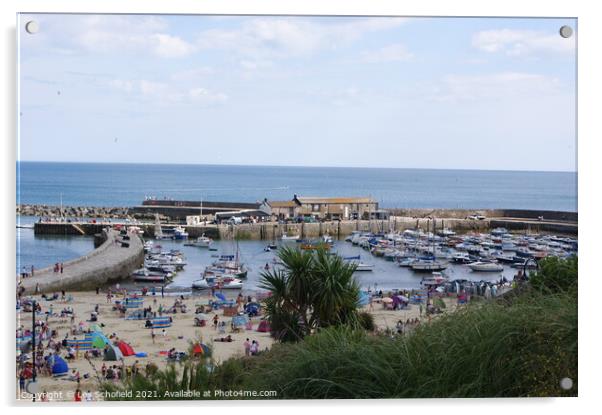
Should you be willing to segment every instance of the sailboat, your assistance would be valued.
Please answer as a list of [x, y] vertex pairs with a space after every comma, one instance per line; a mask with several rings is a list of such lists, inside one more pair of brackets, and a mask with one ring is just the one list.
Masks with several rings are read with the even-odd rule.
[[159, 214], [157, 213], [155, 217], [154, 235], [155, 239], [160, 240], [171, 239], [171, 237], [164, 235], [162, 230], [161, 223], [159, 218]]
[[233, 275], [239, 278], [246, 278], [248, 274], [248, 270], [240, 260], [240, 253], [238, 241], [236, 242], [236, 255], [221, 255], [218, 260], [214, 262], [211, 266], [206, 267], [204, 275]]

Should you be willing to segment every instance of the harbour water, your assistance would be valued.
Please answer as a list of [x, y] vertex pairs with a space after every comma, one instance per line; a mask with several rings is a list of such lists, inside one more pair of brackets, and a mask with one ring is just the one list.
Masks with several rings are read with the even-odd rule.
[[[59, 262], [64, 262], [85, 254], [93, 249], [93, 238], [81, 236], [35, 236], [32, 229], [18, 229], [18, 239], [17, 272], [24, 266], [29, 267], [33, 265], [38, 269]], [[356, 273], [356, 277], [363, 288], [391, 289], [400, 288], [419, 288], [423, 275], [371, 255], [365, 250], [346, 241], [335, 241], [333, 251], [345, 257], [360, 255], [362, 262], [374, 265], [373, 271]], [[176, 249], [183, 253], [187, 264], [165, 288], [170, 291], [189, 291], [193, 281], [199, 279], [205, 267], [215, 261], [217, 255], [230, 255], [236, 252], [235, 241], [215, 241], [212, 245], [217, 251], [184, 245], [184, 241], [163, 240], [155, 242], [165, 251]], [[239, 241], [240, 258], [249, 271], [244, 287], [245, 291], [253, 291], [258, 289], [261, 275], [267, 263], [271, 268], [278, 251], [265, 252], [267, 241]], [[511, 280], [516, 270], [506, 266], [503, 273], [487, 273], [473, 272], [465, 266], [450, 263], [446, 272], [451, 279], [465, 279], [473, 281], [497, 281], [503, 275]], [[140, 289], [149, 283], [123, 282], [123, 286]], [[36, 217], [21, 217], [21, 224], [25, 225], [33, 223]], [[277, 243], [293, 246], [295, 241]]]

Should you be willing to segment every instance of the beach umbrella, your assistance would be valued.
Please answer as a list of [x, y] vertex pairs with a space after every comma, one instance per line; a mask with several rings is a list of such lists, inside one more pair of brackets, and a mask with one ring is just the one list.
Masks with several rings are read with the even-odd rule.
[[409, 300], [408, 298], [402, 295], [398, 295], [399, 300], [403, 301], [404, 302], [408, 302]]

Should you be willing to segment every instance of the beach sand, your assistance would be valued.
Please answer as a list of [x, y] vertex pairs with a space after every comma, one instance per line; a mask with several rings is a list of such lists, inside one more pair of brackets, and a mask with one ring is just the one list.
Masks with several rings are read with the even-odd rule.
[[[124, 356], [124, 365], [131, 365], [138, 361], [138, 366], [143, 369], [148, 362], [153, 362], [160, 368], [165, 368], [168, 364], [166, 357], [158, 353], [173, 348], [179, 351], [188, 352], [191, 342], [199, 340], [212, 347], [214, 360], [218, 363], [232, 357], [245, 355], [243, 343], [246, 339], [258, 341], [260, 351], [270, 347], [275, 342], [268, 333], [263, 333], [256, 331], [261, 317], [252, 318], [253, 329], [232, 333], [230, 329], [230, 317], [224, 317], [221, 309], [207, 314], [210, 320], [216, 313], [226, 324], [226, 334], [221, 334], [213, 326], [212, 321], [208, 321], [205, 327], [194, 327], [194, 312], [197, 305], [208, 304], [210, 297], [208, 293], [185, 297], [184, 302], [187, 307], [188, 313], [169, 314], [173, 319], [172, 326], [166, 329], [166, 335], [162, 336], [161, 329], [155, 329], [155, 341], [153, 342], [150, 329], [144, 328], [145, 320], [125, 320], [118, 311], [113, 310], [114, 302], [107, 303], [106, 294], [102, 292], [98, 295], [94, 292], [70, 292], [71, 301], [47, 301], [37, 296], [33, 297], [41, 303], [43, 313], [52, 305], [55, 314], [68, 306], [73, 307], [76, 317], [74, 322], [77, 326], [82, 320], [86, 330], [91, 323], [86, 322], [95, 306], [99, 305], [99, 314], [98, 323], [104, 324], [103, 333], [108, 337], [114, 334], [113, 341], [122, 340], [130, 344], [136, 352], [146, 352], [148, 357]], [[98, 389], [100, 372], [103, 362], [102, 356], [88, 361], [83, 357], [83, 352], [79, 352], [78, 358], [68, 362], [69, 370], [76, 369], [82, 377], [79, 388], [82, 392], [91, 391], [95, 396], [95, 400], [103, 398], [95, 393]], [[380, 330], [390, 329], [394, 331], [397, 322], [420, 317], [419, 305], [409, 305], [406, 309], [397, 311], [385, 310], [382, 304], [376, 303], [363, 308], [374, 316], [375, 323]], [[73, 401], [73, 393], [77, 388], [77, 383], [66, 376], [55, 378], [43, 375], [38, 377], [39, 391], [54, 392], [54, 396], [50, 395], [50, 400]], [[160, 294], [155, 296], [148, 295], [144, 297], [144, 307], [152, 306], [154, 312], [161, 305], [165, 308], [171, 307], [178, 297], [166, 295], [163, 299]], [[71, 329], [70, 318], [49, 317], [50, 328], [58, 331], [57, 341], [62, 340]], [[17, 327], [31, 329], [31, 313], [17, 313]], [[455, 299], [446, 299], [446, 313], [455, 309]], [[233, 342], [217, 342], [213, 340], [231, 334]], [[30, 401], [31, 397], [19, 393], [18, 399]], [[122, 362], [105, 362], [107, 366], [112, 365], [120, 366]], [[237, 294], [224, 293], [229, 298], [234, 299]], [[46, 318], [42, 313], [37, 320]], [[83, 378], [85, 374], [89, 375], [88, 379]], [[63, 349], [61, 357], [67, 352]], [[47, 340], [42, 343], [46, 346]], [[83, 335], [76, 336], [81, 339]]]

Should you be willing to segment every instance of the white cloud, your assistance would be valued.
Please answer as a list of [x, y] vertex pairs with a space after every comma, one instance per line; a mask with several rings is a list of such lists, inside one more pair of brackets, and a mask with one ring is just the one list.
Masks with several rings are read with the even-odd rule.
[[168, 33], [169, 29], [167, 22], [160, 17], [150, 16], [96, 15], [73, 16], [68, 15], [59, 19], [52, 16], [44, 16], [40, 17], [41, 24], [45, 29], [46, 36], [40, 36], [43, 40], [39, 46], [43, 48], [62, 51], [73, 55], [80, 54], [82, 50], [95, 54], [100, 53], [126, 52], [148, 53], [161, 58], [177, 58], [189, 55], [194, 52], [194, 45], [181, 38]]
[[454, 102], [463, 101], [492, 100], [526, 98], [539, 98], [560, 92], [562, 86], [557, 78], [537, 74], [513, 72], [504, 72], [491, 74], [470, 76], [450, 75], [444, 78], [442, 82], [435, 85], [431, 91], [430, 98], [437, 101], [450, 101]]
[[390, 29], [405, 23], [406, 19], [398, 18], [356, 18], [334, 23], [330, 21], [322, 22], [318, 19], [312, 21], [296, 18], [257, 18], [244, 22], [238, 29], [210, 29], [203, 32], [199, 35], [197, 45], [203, 49], [222, 49], [231, 50], [243, 56], [263, 60], [276, 57], [295, 57], [304, 56], [322, 50], [333, 49], [343, 44], [362, 37], [366, 33]]
[[188, 95], [190, 99], [196, 102], [217, 103], [222, 103], [228, 100], [228, 96], [226, 94], [218, 92], [212, 92], [204, 88], [193, 88], [188, 91]]
[[553, 33], [538, 31], [504, 29], [497, 30], [489, 30], [477, 32], [472, 39], [472, 45], [476, 48], [485, 52], [494, 53], [499, 52], [511, 56], [515, 56], [532, 54], [537, 52], [556, 53], [570, 53], [574, 51], [575, 45], [574, 38], [563, 39], [558, 33]]
[[190, 103], [209, 105], [224, 103], [229, 99], [228, 95], [222, 92], [213, 91], [200, 87], [196, 87], [187, 89], [178, 87], [167, 83], [144, 80], [126, 80], [116, 79], [108, 82], [110, 87], [129, 96], [147, 103], [155, 103], [161, 105], [169, 104]]
[[413, 59], [413, 54], [407, 50], [406, 46], [402, 44], [393, 44], [377, 49], [363, 52], [360, 59], [364, 62], [372, 63], [408, 61]]
[[215, 72], [213, 68], [209, 66], [200, 66], [194, 68], [180, 71], [173, 73], [170, 78], [175, 81], [182, 81], [189, 82], [205, 78], [209, 75], [211, 75]]
[[150, 41], [153, 46], [153, 51], [157, 56], [167, 58], [174, 58], [186, 56], [190, 54], [194, 51], [194, 47], [190, 44], [181, 39], [181, 38], [165, 34], [155, 34], [150, 37]]

